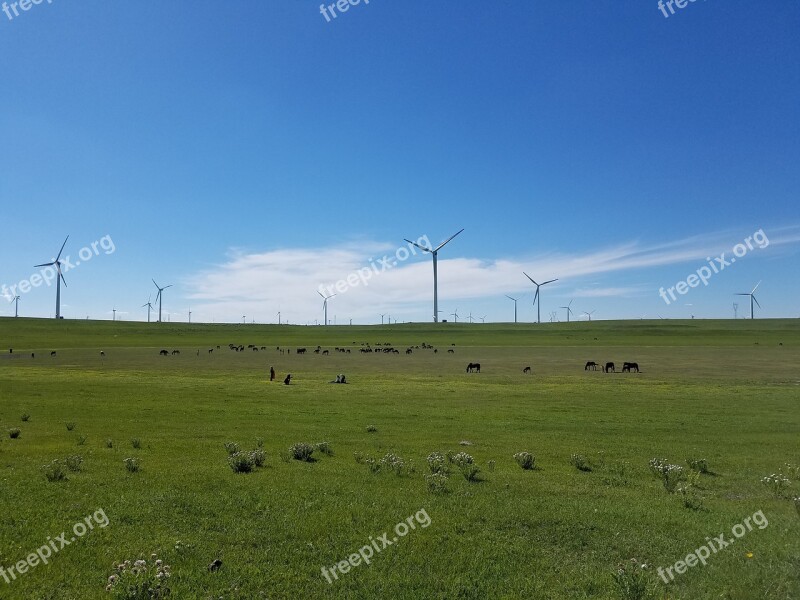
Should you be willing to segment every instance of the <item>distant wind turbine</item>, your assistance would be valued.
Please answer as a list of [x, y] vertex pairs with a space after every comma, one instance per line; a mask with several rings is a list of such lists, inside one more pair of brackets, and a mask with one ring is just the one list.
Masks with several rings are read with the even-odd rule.
[[456, 311], [449, 316], [454, 316], [454, 322], [457, 323], [458, 321], [458, 317], [457, 308]]
[[567, 321], [569, 324], [570, 320], [570, 316], [573, 312], [571, 309], [571, 305], [574, 300], [575, 299], [571, 300], [570, 301], [567, 306], [563, 306], [559, 308], [566, 309], [567, 313]]
[[148, 302], [145, 304], [141, 306], [143, 307], [147, 307], [148, 309], [148, 318], [147, 322], [150, 323], [150, 315], [151, 311], [153, 308], [150, 297], [149, 296]]
[[760, 285], [761, 281], [759, 281], [757, 285], [754, 287], [750, 293], [739, 293], [734, 295], [745, 296], [749, 296], [750, 298], [751, 319], [754, 319], [754, 303], [761, 307], [756, 298], [754, 294], [756, 290]]
[[733, 304], [734, 315], [734, 319], [738, 319], [738, 310], [739, 304], [735, 302]]
[[158, 291], [156, 299], [159, 305], [158, 312], [158, 323], [162, 322], [162, 309], [163, 291], [173, 286], [173, 284], [168, 285], [164, 287], [160, 287], [153, 278], [152, 280]]
[[433, 261], [434, 287], [434, 322], [438, 322], [438, 315], [440, 311], [438, 309], [438, 279], [437, 268], [438, 252], [448, 243], [459, 234], [464, 231], [463, 227], [462, 229], [442, 243], [434, 249], [428, 247], [424, 247], [406, 238], [405, 241], [415, 246], [423, 251], [432, 255]]
[[469, 320], [470, 324], [473, 324], [473, 317], [470, 310], [470, 312], [467, 318]]
[[531, 278], [527, 273], [523, 272], [523, 273], [530, 281], [536, 285], [536, 290], [533, 303], [537, 305], [537, 323], [541, 323], [540, 314], [541, 303], [540, 292], [540, 287], [559, 280], [557, 279], [549, 280], [540, 284]]
[[70, 235], [68, 235], [63, 244], [57, 256], [53, 261], [53, 262], [35, 265], [35, 267], [55, 266], [56, 270], [57, 287], [56, 294], [56, 308], [55, 319], [61, 319], [61, 296], [60, 287], [62, 280], [65, 286], [67, 285], [62, 273], [60, 257], [67, 242]]
[[18, 316], [18, 307], [20, 298], [21, 297], [17, 295], [17, 297], [16, 295], [12, 301], [15, 303], [15, 318], [19, 317]]
[[514, 302], [514, 322], [516, 325], [517, 321], [517, 305], [518, 299], [510, 296], [506, 295], [506, 297]]
[[486, 320], [487, 316], [484, 316], [480, 318], [483, 324], [484, 322], [485, 324], [485, 318]]
[[333, 295], [327, 296], [323, 295], [319, 290], [318, 293], [324, 300], [323, 304], [324, 314], [324, 323], [327, 327], [328, 323], [328, 300], [331, 298], [336, 296], [336, 294], [331, 294]]
[[594, 310], [590, 312], [584, 312], [583, 314], [587, 316], [589, 321], [591, 321], [591, 317], [593, 313], [597, 311], [595, 310]]

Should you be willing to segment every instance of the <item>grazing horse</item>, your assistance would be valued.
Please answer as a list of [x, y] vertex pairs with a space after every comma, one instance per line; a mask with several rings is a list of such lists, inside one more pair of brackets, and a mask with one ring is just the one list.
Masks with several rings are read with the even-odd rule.
[[172, 353], [173, 357], [175, 355], [179, 355], [180, 353], [180, 351], [178, 350], [173, 350]]
[[406, 350], [406, 354], [409, 355], [413, 353], [412, 348], [411, 350], [410, 348]]
[[100, 356], [102, 357], [106, 356], [105, 355], [104, 351], [100, 351]]
[[163, 349], [158, 353], [163, 356], [167, 356], [169, 354], [167, 350], [165, 349]]
[[632, 362], [625, 362], [623, 365], [622, 371], [625, 372], [631, 372], [632, 370], [638, 373], [639, 373], [639, 368], [638, 363]]
[[270, 369], [270, 381], [274, 381], [276, 373], [275, 375], [275, 372], [274, 367], [271, 366]]
[[585, 366], [585, 371], [587, 370], [591, 370], [596, 371], [597, 367], [597, 363], [593, 361], [588, 361]]
[[214, 350], [213, 348], [212, 348], [208, 350], [208, 354], [212, 354]]
[[323, 352], [322, 350], [322, 355], [329, 355], [329, 350], [324, 350]]
[[607, 362], [604, 368], [603, 367], [603, 371], [607, 373], [611, 372], [615, 372], [615, 366], [613, 362]]
[[56, 351], [51, 351], [50, 356], [52, 357], [56, 357], [57, 354]]
[[467, 374], [468, 373], [472, 373], [474, 371], [478, 373], [480, 373], [480, 367], [481, 367], [480, 363], [469, 363], [466, 369]]
[[305, 354], [306, 352], [306, 348], [299, 348], [296, 350], [296, 354]]
[[454, 354], [454, 350], [452, 349], [448, 349], [448, 353]]
[[530, 366], [526, 366], [523, 370], [523, 373], [526, 374], [530, 374], [531, 372], [531, 368]]

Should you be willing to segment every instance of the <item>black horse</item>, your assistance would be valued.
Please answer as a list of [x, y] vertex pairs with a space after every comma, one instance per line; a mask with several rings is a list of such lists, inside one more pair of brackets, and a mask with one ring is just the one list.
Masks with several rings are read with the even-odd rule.
[[596, 371], [597, 367], [597, 363], [593, 361], [588, 361], [585, 365], [585, 371], [587, 370], [591, 370]]
[[607, 362], [603, 370], [603, 371], [607, 373], [611, 372], [615, 372], [615, 366], [613, 362]]
[[639, 374], [639, 368], [638, 363], [634, 362], [625, 362], [623, 365], [622, 371], [625, 372], [629, 372], [634, 371]]
[[480, 373], [480, 369], [481, 367], [480, 363], [469, 363], [466, 369], [467, 374], [468, 373], [472, 373], [474, 371], [478, 373]]

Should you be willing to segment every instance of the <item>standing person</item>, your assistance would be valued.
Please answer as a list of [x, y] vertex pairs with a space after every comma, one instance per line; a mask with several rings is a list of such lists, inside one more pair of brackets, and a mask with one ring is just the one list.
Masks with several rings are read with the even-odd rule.
[[276, 374], [275, 373], [274, 367], [271, 366], [270, 369], [270, 382], [274, 381], [275, 379]]

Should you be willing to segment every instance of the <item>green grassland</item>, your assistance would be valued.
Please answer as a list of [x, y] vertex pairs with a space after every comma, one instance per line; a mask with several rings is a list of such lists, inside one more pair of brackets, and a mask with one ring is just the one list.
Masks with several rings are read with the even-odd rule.
[[[8, 584], [0, 576], [0, 598], [114, 599], [105, 587], [116, 563], [157, 555], [172, 567], [169, 582], [173, 598], [629, 598], [613, 578], [619, 563], [646, 563], [647, 598], [700, 599], [800, 598], [800, 517], [790, 497], [800, 495], [798, 477], [779, 498], [759, 480], [800, 460], [800, 320], [578, 322], [566, 324], [427, 324], [321, 327], [177, 324], [0, 319], [0, 347], [15, 349], [0, 355], [0, 566], [8, 568], [101, 507], [110, 524], [92, 531]], [[769, 521], [666, 585], [656, 574], [693, 551], [761, 509]], [[415, 530], [330, 584], [320, 573], [358, 550], [424, 508], [431, 524]], [[427, 456], [433, 451], [469, 452], [480, 469], [477, 481], [467, 481], [453, 465], [445, 493], [432, 493], [426, 484]], [[669, 493], [647, 465], [656, 456], [684, 466], [688, 457], [705, 458], [712, 473], [701, 475], [689, 494]], [[232, 472], [224, 444], [230, 440], [251, 451], [261, 438], [267, 455], [264, 466], [244, 475]], [[84, 458], [81, 470], [56, 483], [46, 480], [42, 466], [76, 453]], [[282, 458], [292, 443], [329, 441], [333, 456], [316, 451], [314, 463]], [[583, 370], [585, 361], [638, 361], [642, 372], [608, 374]], [[406, 472], [373, 471], [353, 453], [378, 459], [391, 452], [405, 459]], [[536, 470], [522, 470], [512, 456], [523, 450], [536, 455]], [[363, 344], [392, 344], [401, 354], [360, 353]], [[572, 454], [583, 454], [594, 468], [586, 473], [569, 464]], [[231, 352], [228, 343], [267, 347], [264, 351]], [[136, 457], [142, 469], [130, 474], [122, 459]], [[277, 347], [310, 349], [306, 356], [278, 352]], [[405, 354], [406, 347], [424, 343], [438, 348]], [[465, 374], [467, 362], [481, 362], [481, 374]], [[349, 385], [329, 385], [338, 372], [347, 374]], [[159, 356], [160, 349], [180, 349], [180, 355]], [[268, 382], [269, 366], [277, 370], [279, 381]], [[286, 372], [294, 375], [290, 387], [280, 383]], [[223, 562], [218, 571], [207, 568], [217, 558]], [[310, 352], [320, 344], [330, 356]]]

